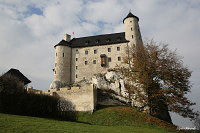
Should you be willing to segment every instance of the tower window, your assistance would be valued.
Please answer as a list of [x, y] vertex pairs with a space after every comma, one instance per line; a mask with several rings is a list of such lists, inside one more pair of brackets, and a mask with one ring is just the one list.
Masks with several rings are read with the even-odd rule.
[[93, 64], [96, 64], [96, 60], [93, 60]]
[[108, 48], [108, 52], [111, 52], [111, 48]]
[[108, 60], [108, 62], [111, 62], [111, 57], [109, 57]]
[[85, 61], [85, 65], [89, 64], [88, 63], [88, 61]]
[[86, 49], [85, 54], [88, 55], [88, 50], [87, 51]]
[[94, 50], [94, 54], [97, 54], [97, 50]]
[[76, 58], [76, 61], [78, 61], [78, 58]]
[[55, 63], [55, 68], [57, 64], [58, 63]]
[[133, 39], [133, 34], [132, 37]]
[[78, 78], [78, 75], [76, 73], [76, 78]]
[[133, 30], [132, 26], [131, 28], [131, 32]]
[[121, 57], [118, 57], [118, 61], [121, 61]]
[[117, 51], [120, 51], [120, 47], [117, 47]]
[[56, 71], [54, 71], [55, 73], [56, 75]]
[[129, 22], [132, 23], [132, 21]]
[[63, 56], [64, 58], [64, 54], [63, 52]]
[[78, 66], [76, 66], [76, 71], [78, 68]]
[[57, 57], [57, 52], [56, 55]]
[[76, 54], [78, 54], [78, 49], [76, 49]]

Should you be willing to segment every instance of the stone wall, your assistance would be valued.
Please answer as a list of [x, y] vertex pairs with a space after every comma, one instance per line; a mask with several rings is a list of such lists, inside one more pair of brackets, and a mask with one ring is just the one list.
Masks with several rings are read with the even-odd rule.
[[57, 89], [50, 89], [46, 91], [43, 91], [43, 93], [48, 95], [57, 96], [60, 98], [60, 104], [62, 108], [63, 111], [69, 110], [80, 111], [88, 111], [93, 112], [96, 108], [97, 98], [97, 94], [96, 90], [93, 86], [93, 84], [85, 84], [84, 86], [78, 87], [69, 87]]
[[[79, 48], [73, 48], [72, 51], [71, 79], [72, 82], [78, 82], [84, 79], [89, 80], [91, 80], [95, 73], [96, 74], [100, 73], [104, 73], [108, 70], [106, 69], [114, 68], [118, 65], [121, 65], [121, 61], [122, 62], [125, 55], [126, 55], [127, 43], [118, 43], [120, 44], [116, 44], [112, 45], [113, 44], [107, 45], [98, 46]], [[101, 54], [105, 54], [107, 58], [107, 65], [106, 67], [102, 67], [101, 64], [101, 60], [100, 55], [103, 55]], [[111, 60], [109, 63], [108, 58], [111, 58]], [[109, 53], [108, 48], [112, 49], [111, 50]], [[88, 51], [88, 54], [85, 53], [85, 51]], [[94, 53], [94, 50], [96, 50], [96, 53]], [[87, 64], [85, 64], [85, 61], [87, 61]]]

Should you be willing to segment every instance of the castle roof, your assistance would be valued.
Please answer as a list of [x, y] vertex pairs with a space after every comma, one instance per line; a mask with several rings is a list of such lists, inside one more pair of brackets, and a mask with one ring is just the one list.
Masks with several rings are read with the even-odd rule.
[[31, 82], [28, 78], [23, 75], [19, 70], [11, 68], [8, 72], [7, 72], [2, 76], [6, 75], [13, 76], [19, 79], [19, 81], [23, 82], [24, 84], [25, 85]]
[[129, 41], [125, 39], [125, 32], [123, 32], [119, 33], [107, 34], [92, 36], [78, 38], [74, 38], [69, 42], [68, 42], [64, 40], [60, 41], [58, 44], [53, 47], [55, 47], [59, 45], [68, 46], [74, 48], [87, 47], [103, 45], [116, 44], [122, 43], [129, 42]]
[[125, 20], [126, 19], [132, 17], [136, 18], [136, 20], [137, 18], [139, 22], [139, 18], [131, 13], [130, 11], [129, 13], [123, 20], [123, 24]]

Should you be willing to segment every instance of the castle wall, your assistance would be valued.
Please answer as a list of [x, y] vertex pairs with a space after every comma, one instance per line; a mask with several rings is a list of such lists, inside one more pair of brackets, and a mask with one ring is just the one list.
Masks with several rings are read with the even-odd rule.
[[[116, 44], [97, 46], [81, 48], [73, 48], [72, 51], [72, 59], [71, 76], [71, 80], [72, 82], [76, 82], [80, 81], [84, 79], [91, 80], [94, 74], [101, 73], [103, 73], [107, 71], [107, 69], [114, 68], [118, 65], [120, 65], [123, 60], [123, 57], [126, 55], [127, 43], [118, 43], [120, 44]], [[103, 67], [101, 65], [101, 59], [100, 55], [101, 55], [105, 53], [106, 57], [107, 66]], [[109, 53], [108, 49], [112, 50]], [[86, 51], [88, 51], [88, 54], [86, 54]], [[96, 53], [93, 52], [96, 50]], [[108, 60], [112, 59], [111, 60], [111, 61]], [[87, 61], [87, 65], [86, 63]]]
[[67, 46], [56, 46], [55, 51], [55, 62], [54, 77], [54, 81], [60, 81], [62, 83], [68, 83], [66, 84], [70, 83], [70, 79], [71, 71], [70, 73], [71, 65], [71, 48]]
[[95, 110], [97, 101], [96, 90], [97, 89], [93, 88], [93, 84], [87, 84], [81, 87], [72, 87], [56, 89], [52, 89], [45, 91], [42, 92], [45, 94], [61, 97], [60, 98], [60, 104], [62, 108], [63, 111], [69, 110], [82, 111], [91, 111]]

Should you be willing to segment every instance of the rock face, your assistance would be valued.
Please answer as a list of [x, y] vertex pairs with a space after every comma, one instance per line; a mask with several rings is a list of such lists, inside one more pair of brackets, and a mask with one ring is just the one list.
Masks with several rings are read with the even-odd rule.
[[[148, 112], [148, 108], [145, 102], [144, 101], [140, 101], [137, 97], [136, 99], [136, 95], [130, 95], [125, 87], [125, 82], [123, 77], [119, 72], [112, 70], [113, 71], [109, 71], [103, 74], [98, 74], [93, 77], [91, 82], [94, 84], [94, 88], [95, 86], [98, 90], [97, 93], [98, 104], [107, 105], [127, 105], [138, 108], [139, 110], [143, 111]], [[142, 93], [144, 93], [143, 91]]]

